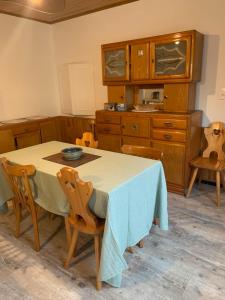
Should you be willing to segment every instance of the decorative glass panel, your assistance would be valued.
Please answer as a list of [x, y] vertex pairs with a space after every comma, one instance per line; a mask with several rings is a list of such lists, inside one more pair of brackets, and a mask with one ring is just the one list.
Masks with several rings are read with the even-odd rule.
[[158, 75], [178, 75], [185, 74], [186, 66], [186, 57], [187, 43], [186, 39], [181, 41], [177, 41], [169, 43], [161, 44], [156, 44], [155, 47], [155, 74]]
[[124, 49], [118, 49], [120, 50], [115, 50], [105, 51], [105, 76], [106, 78], [125, 77], [126, 75], [126, 50]]

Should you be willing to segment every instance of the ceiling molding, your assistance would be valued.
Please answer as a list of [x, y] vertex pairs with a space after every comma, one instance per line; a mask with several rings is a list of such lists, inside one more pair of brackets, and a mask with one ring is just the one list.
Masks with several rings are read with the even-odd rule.
[[[14, 16], [28, 19], [49, 24], [52, 24], [74, 18], [93, 13], [99, 11], [134, 2], [139, 0], [77, 0], [65, 0], [65, 9], [58, 11], [54, 13], [43, 11], [41, 5], [39, 10], [36, 6], [35, 9], [27, 7], [27, 5], [23, 6], [24, 5], [13, 4], [13, 0], [9, 1], [4, 0], [0, 0], [0, 13]], [[47, 6], [50, 8], [50, 12], [54, 10], [54, 6], [51, 7]], [[53, 3], [52, 0], [44, 0]]]

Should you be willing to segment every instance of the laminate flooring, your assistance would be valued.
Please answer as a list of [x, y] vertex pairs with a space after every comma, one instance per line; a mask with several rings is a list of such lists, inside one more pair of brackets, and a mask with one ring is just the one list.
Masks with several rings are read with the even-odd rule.
[[28, 219], [24, 222], [23, 227], [24, 234], [18, 239], [13, 236], [12, 226], [14, 217], [10, 209], [8, 213], [0, 215], [0, 300], [29, 300], [33, 299], [50, 300], [105, 299], [109, 300], [126, 299], [157, 299], [214, 299], [225, 299], [225, 192], [222, 193], [222, 208], [217, 208], [213, 202], [215, 195], [215, 187], [202, 184], [199, 189], [193, 190], [191, 197], [187, 199], [182, 196], [169, 193], [168, 201], [169, 207], [169, 231], [163, 231], [154, 225], [149, 235], [144, 239], [145, 245], [142, 249], [135, 246], [133, 254], [126, 252], [125, 256], [130, 268], [123, 274], [122, 288], [114, 288], [104, 283], [102, 290], [98, 292], [95, 288], [95, 266], [93, 242], [89, 236], [81, 236], [79, 240], [78, 254], [67, 271], [61, 266], [66, 254], [66, 241], [63, 221], [59, 216], [52, 220], [45, 214], [39, 222], [42, 250], [37, 254], [32, 248], [32, 229]]

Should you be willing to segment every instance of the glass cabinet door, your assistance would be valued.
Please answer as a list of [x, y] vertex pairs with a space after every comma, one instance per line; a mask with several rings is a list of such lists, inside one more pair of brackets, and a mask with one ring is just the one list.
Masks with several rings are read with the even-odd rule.
[[129, 47], [130, 46], [126, 45], [124, 46], [112, 48], [102, 48], [102, 56], [103, 76], [103, 81], [124, 81], [129, 80]]
[[188, 78], [190, 75], [190, 59], [191, 45], [191, 41], [190, 37], [186, 37], [186, 38], [170, 40], [165, 41], [161, 40], [162, 41], [152, 43], [151, 48], [151, 73], [152, 79], [161, 79]]

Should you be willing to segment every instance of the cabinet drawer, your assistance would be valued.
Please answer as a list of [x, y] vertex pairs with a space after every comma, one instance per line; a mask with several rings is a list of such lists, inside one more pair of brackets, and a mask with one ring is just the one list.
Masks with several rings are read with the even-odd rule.
[[144, 138], [133, 137], [127, 136], [123, 136], [122, 139], [122, 144], [125, 145], [132, 145], [145, 146], [149, 147], [150, 145], [150, 139]]
[[39, 124], [37, 123], [33, 123], [35, 124], [26, 124], [22, 126], [13, 127], [13, 130], [12, 128], [14, 135], [17, 135], [31, 132], [38, 131], [39, 129]]
[[120, 135], [103, 134], [99, 134], [98, 137], [98, 148], [104, 150], [116, 152], [120, 152], [121, 146], [121, 140]]
[[186, 129], [187, 127], [187, 120], [177, 119], [158, 118], [157, 118], [153, 118], [152, 123], [153, 127], [162, 128], [167, 128], [182, 129]]
[[107, 134], [115, 134], [119, 135], [120, 133], [120, 125], [108, 124], [97, 124], [97, 131], [98, 133]]
[[120, 116], [116, 115], [109, 114], [105, 113], [100, 113], [102, 114], [96, 114], [96, 117], [97, 123], [103, 123], [116, 124], [120, 124]]
[[152, 134], [152, 138], [157, 140], [168, 141], [181, 142], [185, 142], [186, 140], [186, 133], [185, 131], [181, 131], [163, 130], [153, 129]]
[[138, 137], [146, 137], [146, 138], [150, 137], [150, 121], [149, 119], [145, 119], [130, 117], [125, 117], [127, 118], [122, 118], [122, 134], [124, 135]]

